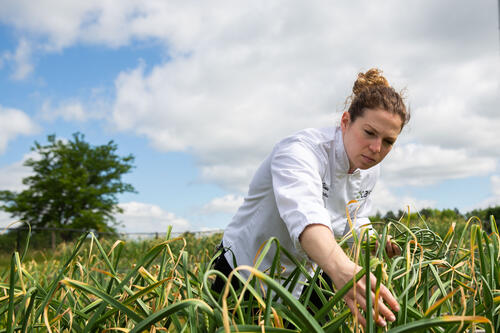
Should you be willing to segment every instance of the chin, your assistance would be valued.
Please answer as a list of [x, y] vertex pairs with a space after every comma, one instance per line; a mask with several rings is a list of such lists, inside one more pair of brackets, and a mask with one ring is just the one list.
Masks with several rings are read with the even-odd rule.
[[364, 170], [370, 169], [371, 168], [377, 165], [379, 163], [375, 163], [368, 165], [360, 166], [359, 169]]

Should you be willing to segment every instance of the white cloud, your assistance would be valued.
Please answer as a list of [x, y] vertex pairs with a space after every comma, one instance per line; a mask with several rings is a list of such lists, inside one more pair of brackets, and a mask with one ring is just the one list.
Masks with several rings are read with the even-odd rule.
[[60, 117], [67, 121], [75, 120], [80, 121], [86, 121], [86, 116], [84, 108], [81, 102], [75, 100], [62, 102], [58, 107], [52, 107], [52, 106], [50, 101], [45, 101], [42, 106], [41, 113], [44, 119], [53, 120]]
[[[373, 15], [378, 5], [359, 8], [336, 4], [333, 9], [324, 3], [319, 7], [294, 5], [279, 13], [274, 5], [236, 8], [228, 5], [219, 11], [209, 11], [203, 23], [203, 34], [194, 26], [189, 29], [180, 24], [168, 39], [185, 41], [181, 49], [191, 50], [186, 55], [176, 54], [167, 63], [155, 66], [147, 73], [144, 63], [132, 70], [122, 72], [116, 81], [116, 100], [113, 110], [114, 121], [118, 128], [145, 136], [158, 148], [165, 151], [189, 151], [196, 154], [204, 179], [243, 193], [253, 172], [278, 139], [303, 127], [334, 125], [333, 111], [341, 109], [357, 71], [376, 65], [381, 66], [397, 87], [407, 86], [415, 98], [409, 101], [415, 107], [410, 129], [401, 143], [415, 142], [421, 145], [416, 167], [406, 163], [391, 164], [390, 170], [413, 183], [434, 183], [442, 177], [457, 178], [492, 171], [498, 157], [496, 131], [500, 126], [500, 118], [487, 117], [492, 107], [498, 109], [498, 78], [497, 50], [472, 40], [494, 36], [476, 28], [477, 36], [468, 31], [488, 15], [484, 9], [476, 9], [475, 15], [466, 15], [466, 10], [456, 9], [453, 17], [445, 20], [459, 31], [438, 29], [433, 35], [423, 35], [422, 21], [432, 25], [427, 16], [438, 17], [433, 11], [444, 13], [449, 11], [446, 6], [432, 3], [413, 5], [411, 16], [406, 8], [395, 18], [383, 9]], [[468, 57], [455, 53], [454, 49], [469, 39], [481, 56]], [[401, 23], [409, 34], [403, 38], [383, 27], [394, 27]], [[433, 40], [451, 43], [436, 55]], [[227, 19], [215, 20], [222, 13], [232, 13]], [[197, 22], [198, 13], [193, 10], [191, 22]], [[367, 43], [367, 39], [375, 36], [378, 44]], [[359, 23], [354, 25], [350, 20], [354, 13]], [[468, 17], [467, 22], [458, 24], [460, 17]], [[428, 66], [414, 66], [415, 62], [423, 62]], [[480, 102], [488, 101], [489, 109]], [[367, 46], [371, 52], [361, 52]], [[443, 162], [443, 155], [451, 160]], [[416, 172], [410, 180], [409, 172]], [[382, 19], [386, 24], [378, 24]]]
[[186, 219], [179, 217], [172, 213], [164, 210], [160, 206], [144, 203], [136, 202], [120, 203], [119, 206], [125, 211], [116, 217], [118, 221], [123, 222], [123, 226], [120, 231], [132, 233], [137, 232], [142, 233], [140, 232], [152, 233], [156, 232], [163, 233], [167, 231], [167, 227], [171, 225], [174, 232], [186, 231], [190, 229], [190, 223]]
[[236, 212], [239, 207], [243, 202], [243, 196], [237, 196], [233, 194], [230, 194], [225, 196], [212, 199], [210, 202], [203, 206], [202, 211], [207, 214], [221, 213], [232, 214], [236, 213]]
[[15, 219], [10, 217], [10, 214], [0, 210], [0, 235], [4, 230], [4, 228], [11, 227], [16, 227], [20, 226], [20, 224], [16, 224], [10, 225], [18, 220]]
[[[261, 82], [256, 73], [240, 64], [233, 68], [214, 58], [215, 63], [202, 59], [188, 58], [157, 67], [150, 73], [145, 73], [143, 65], [130, 72], [123, 72], [116, 81], [117, 97], [114, 107], [113, 118], [119, 129], [133, 131], [142, 136], [148, 137], [157, 148], [166, 151], [188, 150], [194, 152], [198, 158], [204, 180], [215, 181], [229, 188], [240, 190], [246, 187], [248, 180], [258, 164], [272, 148], [272, 144], [283, 136], [306, 126], [324, 126], [333, 124], [333, 117], [328, 110], [320, 109], [316, 102], [307, 103], [315, 98], [314, 90], [301, 82], [291, 83], [292, 87], [288, 87], [286, 75], [279, 73], [273, 78], [272, 64], [263, 69], [269, 81]], [[228, 75], [233, 72], [241, 72], [236, 78]], [[252, 87], [245, 82], [253, 81], [256, 86]]]
[[384, 214], [388, 211], [396, 212], [400, 210], [407, 211], [407, 207], [410, 206], [410, 212], [414, 212], [419, 211], [424, 208], [433, 207], [437, 204], [433, 201], [429, 200], [419, 200], [415, 198], [408, 196], [404, 196], [402, 197], [394, 195], [390, 190], [386, 183], [382, 181], [379, 181], [376, 186], [372, 194], [371, 193], [373, 211], [371, 212], [374, 216], [378, 212]]
[[34, 65], [32, 63], [32, 44], [25, 39], [21, 38], [19, 41], [18, 47], [14, 53], [9, 52], [5, 52], [0, 59], [0, 69], [2, 66], [2, 62], [12, 63], [14, 70], [11, 76], [14, 80], [22, 80], [32, 73], [34, 69]]
[[500, 176], [499, 174], [495, 174], [490, 177], [491, 195], [491, 196], [484, 200], [475, 207], [472, 208], [484, 208], [498, 206], [500, 205]]
[[51, 101], [47, 100], [42, 104], [41, 113], [42, 118], [53, 121], [58, 118], [61, 118], [68, 122], [74, 121], [79, 122], [85, 122], [92, 119], [101, 119], [105, 117], [105, 113], [103, 111], [103, 105], [99, 105], [105, 101], [96, 101], [85, 106], [80, 100], [74, 99], [70, 99], [68, 100], [64, 100], [60, 102], [55, 106], [53, 106]]
[[[46, 42], [46, 47], [57, 50], [70, 45], [77, 41], [85, 26], [85, 21], [91, 19], [92, 13], [98, 9], [97, 1], [73, 2], [66, 2], [62, 3], [54, 0], [38, 1], [34, 4], [28, 0], [22, 0], [18, 1], [13, 1], [3, 2], [1, 6], [0, 18], [3, 22], [8, 23], [16, 27], [21, 32], [38, 37]], [[123, 6], [116, 6], [118, 12]]]
[[[6, 190], [15, 192], [19, 192], [25, 189], [27, 187], [22, 184], [22, 179], [31, 175], [31, 170], [23, 165], [25, 161], [29, 158], [34, 158], [38, 155], [32, 152], [25, 155], [22, 160], [14, 163], [0, 168], [0, 191]], [[0, 228], [3, 228], [7, 227], [18, 219], [12, 218], [9, 214], [1, 210], [0, 211]], [[12, 226], [15, 227], [20, 226], [17, 224]], [[0, 229], [0, 233], [2, 230]]]
[[26, 178], [32, 174], [31, 169], [23, 165], [27, 159], [31, 158], [35, 158], [40, 155], [32, 152], [23, 156], [22, 160], [6, 166], [0, 168], [0, 190], [7, 190], [17, 192], [24, 190], [26, 186], [22, 184], [22, 179]]
[[[491, 181], [491, 188], [493, 195], [499, 199], [500, 199], [500, 175], [494, 175], [490, 177]], [[500, 200], [499, 201], [500, 203]]]
[[[147, 137], [155, 147], [164, 151], [188, 151], [196, 156], [203, 179], [244, 193], [250, 177], [277, 140], [301, 128], [334, 125], [334, 112], [342, 109], [357, 71], [380, 66], [396, 88], [408, 87], [414, 117], [401, 139], [400, 148], [386, 164], [383, 176], [388, 187], [398, 184], [430, 184], [445, 178], [458, 178], [491, 173], [500, 158], [497, 130], [500, 126], [498, 83], [500, 72], [498, 60], [498, 12], [495, 2], [479, 1], [472, 6], [466, 1], [387, 1], [382, 4], [377, 2], [327, 1], [256, 1], [240, 3], [232, 1], [201, 2], [196, 4], [184, 1], [107, 1], [63, 2], [51, 0], [32, 1], [20, 0], [0, 4], [0, 20], [15, 27], [37, 43], [36, 49], [52, 52], [81, 43], [119, 47], [136, 41], [151, 40], [164, 44], [168, 60], [147, 70], [145, 64], [123, 71], [115, 81], [116, 96], [111, 116], [118, 129]], [[56, 110], [55, 115], [83, 120], [85, 106], [72, 104], [69, 113]]]
[[[398, 1], [387, 1], [382, 4], [346, 1], [318, 1], [307, 3], [299, 1], [268, 1], [238, 2], [227, 0], [193, 3], [180, 0], [163, 1], [145, 0], [140, 2], [129, 0], [111, 1], [90, 0], [83, 2], [61, 2], [53, 0], [41, 0], [34, 3], [28, 0], [6, 1], [1, 4], [0, 19], [24, 32], [45, 38], [47, 44], [59, 49], [80, 41], [106, 43], [116, 46], [125, 44], [134, 39], [156, 38], [166, 40], [177, 50], [191, 50], [195, 44], [206, 44], [216, 36], [229, 43], [255, 38], [259, 39], [265, 34], [282, 36], [290, 33], [299, 38], [305, 37], [322, 39], [333, 34], [343, 35], [348, 39], [356, 35], [361, 42], [380, 33], [379, 38], [394, 36], [406, 45], [395, 51], [410, 54], [427, 40], [451, 46], [456, 39], [467, 40], [467, 47], [462, 47], [462, 54], [470, 54], [472, 48], [482, 47], [484, 42], [489, 36], [474, 34], [479, 29], [485, 26], [494, 28], [489, 34], [496, 36], [496, 8], [494, 3], [478, 2], [473, 6], [467, 6], [467, 1], [407, 1], [403, 4]], [[310, 33], [321, 28], [326, 22], [334, 29], [324, 32], [324, 36]], [[430, 55], [437, 58], [446, 54], [440, 49]], [[346, 53], [360, 50], [341, 50]], [[394, 27], [401, 27], [396, 32]]]
[[453, 179], [470, 177], [475, 176], [483, 176], [495, 171], [497, 162], [497, 158], [484, 156], [473, 156], [473, 154], [464, 148], [456, 149], [447, 149], [434, 145], [406, 144], [397, 147], [391, 152], [382, 163], [382, 177], [389, 185], [396, 186], [410, 185], [417, 186], [424, 186], [432, 184], [448, 179]]
[[8, 108], [0, 106], [0, 154], [4, 152], [7, 146], [9, 141], [13, 139], [19, 135], [29, 135], [35, 133], [38, 129], [37, 125], [33, 122], [27, 114], [20, 110], [11, 108]]
[[[428, 77], [424, 80], [415, 80], [412, 90], [412, 95], [417, 96], [418, 105], [414, 110], [410, 125], [411, 129], [409, 139], [428, 145], [438, 145], [447, 149], [467, 149], [469, 153], [500, 158], [500, 151], [497, 146], [498, 138], [497, 130], [500, 126], [500, 96], [499, 91], [500, 65], [497, 54], [485, 54], [471, 60], [465, 61], [458, 66], [454, 64], [443, 64], [437, 71], [427, 73]], [[441, 84], [431, 84], [437, 81]]]

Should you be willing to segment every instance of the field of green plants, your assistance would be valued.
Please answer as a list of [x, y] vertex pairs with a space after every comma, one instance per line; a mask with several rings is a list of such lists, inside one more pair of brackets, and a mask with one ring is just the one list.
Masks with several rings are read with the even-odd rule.
[[[467, 221], [427, 221], [412, 214], [397, 220], [375, 223], [376, 237], [381, 245], [390, 234], [402, 248], [402, 255], [389, 260], [382, 247], [374, 250], [375, 239], [360, 235], [351, 249], [346, 246], [346, 238], [340, 241], [351, 257], [364, 268], [355, 278], [360, 279], [368, 270], [377, 277], [376, 291], [381, 283], [385, 284], [398, 299], [400, 306], [396, 321], [383, 328], [375, 326], [373, 318], [379, 313], [366, 313], [368, 325], [364, 330], [341, 299], [353, 282], [336, 291], [327, 286], [318, 287], [319, 271], [311, 276], [306, 272], [305, 263], [295, 261], [298, 267], [285, 279], [280, 268], [280, 258], [290, 255], [280, 247], [278, 239], [270, 239], [263, 247], [254, 267], [239, 267], [230, 278], [241, 279], [244, 290], [234, 290], [229, 283], [220, 295], [210, 290], [210, 284], [218, 273], [210, 268], [222, 235], [198, 238], [189, 233], [173, 238], [168, 230], [163, 240], [142, 241], [101, 240], [90, 234], [71, 244], [62, 245], [50, 256], [29, 252], [29, 245], [20, 253], [15, 251], [0, 271], [0, 332], [265, 332], [378, 332], [382, 331], [395, 332], [500, 332], [500, 238], [495, 219], [491, 217], [491, 233], [483, 230], [480, 219], [472, 218]], [[301, 299], [295, 299], [290, 292], [297, 283], [300, 274], [305, 274], [308, 281]], [[273, 248], [278, 248], [272, 267], [258, 270], [260, 259]], [[322, 305], [318, 310], [309, 300], [313, 289], [321, 290]], [[251, 271], [252, 279], [247, 281], [237, 273], [243, 270]]]

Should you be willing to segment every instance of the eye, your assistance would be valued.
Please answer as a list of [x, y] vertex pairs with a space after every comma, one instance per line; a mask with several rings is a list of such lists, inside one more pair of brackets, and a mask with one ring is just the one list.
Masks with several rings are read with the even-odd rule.
[[392, 146], [394, 143], [394, 141], [390, 140], [384, 140], [385, 144], [389, 146]]
[[371, 131], [367, 130], [365, 130], [365, 132], [368, 136], [372, 136], [375, 134]]

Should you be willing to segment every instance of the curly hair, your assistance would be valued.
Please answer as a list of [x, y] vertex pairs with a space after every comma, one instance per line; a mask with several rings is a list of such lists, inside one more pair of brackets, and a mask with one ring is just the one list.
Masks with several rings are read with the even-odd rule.
[[365, 109], [382, 109], [400, 116], [402, 121], [401, 130], [407, 124], [410, 119], [410, 113], [406, 107], [401, 93], [396, 92], [389, 84], [386, 78], [382, 75], [382, 71], [376, 68], [372, 68], [365, 73], [359, 73], [352, 89], [353, 93], [350, 97], [351, 102], [348, 111], [353, 122], [359, 117], [363, 116]]

